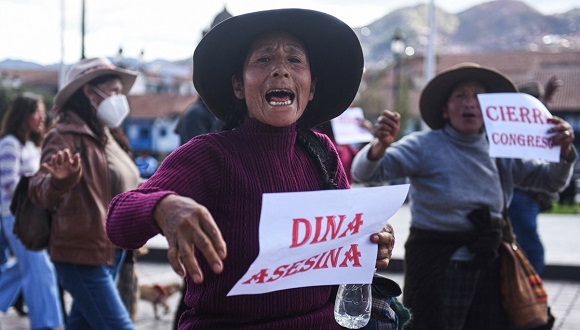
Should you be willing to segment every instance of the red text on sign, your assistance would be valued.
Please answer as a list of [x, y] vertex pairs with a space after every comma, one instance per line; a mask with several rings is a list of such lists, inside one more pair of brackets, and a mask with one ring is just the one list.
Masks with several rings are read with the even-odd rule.
[[507, 106], [488, 106], [485, 110], [485, 114], [491, 121], [512, 122], [517, 122], [533, 124], [546, 124], [546, 117], [544, 113], [540, 110], [535, 108], [529, 109], [525, 107]]
[[360, 259], [361, 254], [358, 250], [358, 244], [351, 244], [349, 249], [343, 252], [343, 246], [312, 257], [289, 264], [281, 265], [276, 268], [271, 273], [269, 269], [263, 269], [258, 272], [242, 283], [243, 284], [258, 284], [275, 281], [279, 279], [312, 270], [342, 267], [361, 267]]
[[537, 148], [545, 149], [549, 149], [553, 147], [551, 141], [548, 137], [542, 136], [533, 135], [529, 135], [510, 133], [493, 133], [491, 136], [492, 141], [495, 145], [516, 146], [521, 146]]
[[291, 248], [299, 247], [309, 242], [309, 244], [314, 244], [344, 237], [347, 235], [353, 235], [358, 233], [360, 227], [363, 223], [362, 218], [362, 212], [355, 215], [353, 220], [345, 224], [346, 215], [340, 215], [336, 216], [332, 215], [315, 217], [314, 221], [302, 218], [293, 219], [292, 238]]

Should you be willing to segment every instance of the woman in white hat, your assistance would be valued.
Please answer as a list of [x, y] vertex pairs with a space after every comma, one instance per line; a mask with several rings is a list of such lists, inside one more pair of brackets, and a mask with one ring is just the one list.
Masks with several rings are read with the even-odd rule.
[[124, 256], [124, 251], [117, 249], [107, 238], [105, 231], [106, 212], [111, 198], [118, 193], [137, 187], [139, 183], [139, 173], [133, 161], [112, 136], [110, 128], [119, 127], [129, 113], [129, 107], [125, 95], [131, 88], [136, 78], [137, 73], [116, 67], [106, 58], [92, 58], [81, 60], [70, 68], [67, 74], [65, 86], [56, 94], [54, 107], [58, 113], [55, 127], [48, 132], [42, 144], [41, 168], [30, 181], [30, 198], [42, 207], [54, 209], [49, 247], [50, 256], [56, 267], [61, 285], [71, 294], [73, 301], [66, 325], [66, 329], [134, 329], [133, 324], [120, 298], [114, 279]]
[[[235, 16], [217, 25], [204, 37], [195, 50], [193, 81], [198, 92], [214, 115], [225, 123], [226, 131], [197, 136], [168, 156], [154, 175], [139, 189], [119, 195], [111, 202], [107, 224], [107, 232], [112, 242], [124, 248], [136, 248], [146, 243], [149, 238], [161, 233], [167, 237], [169, 262], [178, 274], [187, 275], [187, 293], [185, 301], [192, 308], [181, 315], [179, 329], [216, 329], [233, 328], [256, 329], [334, 329], [339, 327], [334, 319], [331, 286], [302, 287], [257, 295], [226, 296], [228, 292], [243, 275], [258, 255], [259, 245], [258, 229], [263, 193], [319, 190], [330, 187], [344, 189], [350, 186], [330, 140], [321, 134], [315, 135], [336, 166], [332, 169], [322, 164], [317, 150], [304, 139], [310, 129], [341, 114], [350, 104], [357, 91], [363, 71], [363, 57], [359, 41], [350, 27], [332, 16], [314, 11], [298, 9], [280, 9]], [[370, 237], [372, 242], [379, 243], [377, 266], [383, 268], [387, 266], [394, 241], [390, 227]]]
[[465, 63], [439, 73], [425, 86], [420, 98], [420, 110], [423, 119], [432, 130], [410, 134], [395, 142], [399, 127], [400, 114], [384, 110], [375, 125], [376, 138], [358, 153], [353, 163], [352, 173], [355, 181], [376, 182], [408, 177], [411, 183], [410, 195], [411, 219], [410, 235], [405, 245], [405, 279], [403, 297], [404, 303], [413, 313], [410, 329], [510, 329], [510, 325], [500, 297], [498, 256], [501, 240], [513, 240], [507, 229], [506, 237], [502, 237], [502, 213], [511, 197], [514, 184], [546, 190], [555, 191], [564, 188], [569, 179], [577, 156], [572, 144], [574, 137], [570, 125], [560, 118], [548, 119], [554, 126], [549, 130], [556, 134], [551, 138], [553, 145], [561, 145], [561, 162], [555, 163], [516, 159], [493, 159], [489, 155], [483, 120], [477, 94], [483, 93], [516, 92], [516, 88], [512, 81], [498, 71], [471, 63]]

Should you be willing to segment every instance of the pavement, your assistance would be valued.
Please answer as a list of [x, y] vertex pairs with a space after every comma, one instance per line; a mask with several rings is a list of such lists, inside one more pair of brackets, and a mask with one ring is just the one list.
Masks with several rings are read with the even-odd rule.
[[[578, 236], [580, 232], [580, 214], [574, 215], [563, 215], [541, 214], [538, 219], [539, 232], [545, 247], [546, 253], [545, 257], [547, 266], [543, 277], [545, 287], [548, 293], [549, 304], [556, 319], [553, 330], [580, 330], [580, 240]], [[166, 260], [166, 241], [162, 236], [156, 236], [147, 243], [150, 253], [137, 261], [136, 268], [140, 284], [167, 283], [182, 280], [172, 270]], [[404, 253], [404, 243], [408, 234], [410, 214], [406, 204], [389, 220], [395, 230], [397, 241], [393, 254], [393, 259], [388, 270], [382, 271], [402, 286], [403, 282], [402, 261]], [[136, 330], [172, 329], [173, 313], [178, 303], [179, 293], [170, 297], [168, 301], [170, 308], [169, 314], [160, 313], [160, 319], [155, 319], [152, 305], [144, 300], [139, 302], [135, 323]], [[29, 329], [28, 319], [24, 317], [19, 317], [12, 308], [7, 313], [0, 316], [0, 329], [20, 330]], [[66, 296], [65, 301], [70, 305], [70, 297]]]

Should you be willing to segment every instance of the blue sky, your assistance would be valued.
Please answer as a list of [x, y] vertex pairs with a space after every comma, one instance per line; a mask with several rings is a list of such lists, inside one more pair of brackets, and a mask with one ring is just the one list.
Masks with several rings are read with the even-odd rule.
[[[85, 0], [86, 10], [85, 55], [89, 57], [96, 56], [113, 56], [121, 46], [126, 56], [137, 58], [142, 49], [147, 61], [159, 58], [173, 60], [189, 58], [201, 36], [201, 31], [209, 26], [214, 17], [225, 7], [234, 15], [261, 10], [288, 7], [288, 5], [274, 5], [272, 1], [256, 0], [109, 0]], [[0, 61], [9, 58], [36, 62], [42, 64], [58, 63], [63, 59], [66, 64], [79, 60], [81, 45], [81, 0], [0, 0]], [[410, 0], [406, 1], [382, 0], [294, 0], [290, 7], [306, 8], [323, 11], [338, 17], [353, 27], [361, 27], [382, 17], [397, 8], [430, 2], [427, 0]], [[578, 0], [523, 0], [543, 14], [553, 14], [580, 7]], [[459, 12], [487, 0], [434, 0], [437, 6], [451, 13]]]

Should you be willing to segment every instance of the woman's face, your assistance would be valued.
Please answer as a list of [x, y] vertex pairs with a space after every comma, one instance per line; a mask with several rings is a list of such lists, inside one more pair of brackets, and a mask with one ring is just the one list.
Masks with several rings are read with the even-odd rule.
[[269, 125], [279, 127], [287, 126], [296, 122], [302, 115], [308, 103], [314, 98], [315, 81], [312, 80], [309, 60], [305, 48], [299, 40], [287, 33], [279, 32], [265, 35], [257, 39], [252, 45], [244, 63], [242, 80], [235, 76], [231, 77], [235, 95], [239, 99], [245, 99], [248, 109], [249, 116]]
[[486, 92], [485, 87], [480, 83], [476, 81], [466, 81], [456, 86], [451, 93], [443, 110], [443, 117], [454, 129], [463, 134], [472, 135], [476, 135], [480, 133], [484, 124], [480, 106], [477, 95]]
[[37, 104], [36, 110], [29, 116], [28, 121], [28, 126], [31, 132], [41, 133], [44, 129], [46, 117], [45, 105], [42, 101], [38, 101]]
[[106, 97], [123, 93], [123, 84], [119, 78], [114, 78], [106, 81], [102, 83], [95, 85], [97, 92], [87, 84], [85, 90], [85, 95], [98, 106]]

